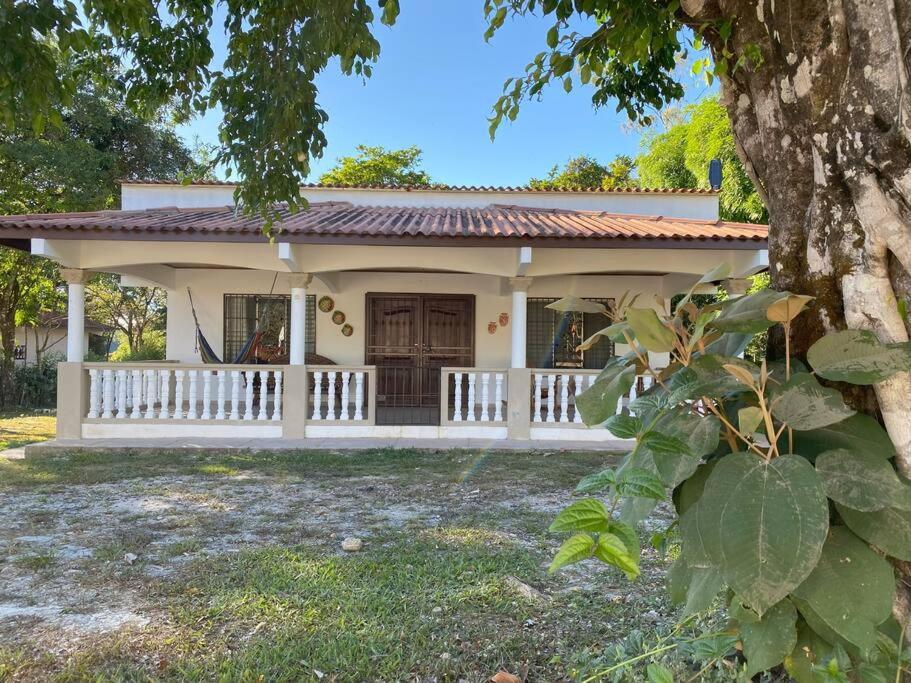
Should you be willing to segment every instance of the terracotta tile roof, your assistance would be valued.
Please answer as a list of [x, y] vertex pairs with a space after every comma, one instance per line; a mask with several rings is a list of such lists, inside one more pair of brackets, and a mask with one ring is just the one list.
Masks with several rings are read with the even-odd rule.
[[[613, 189], [595, 188], [582, 188], [557, 190], [536, 188], [527, 186], [484, 186], [435, 184], [428, 186], [374, 185], [369, 184], [353, 185], [318, 183], [301, 184], [302, 189], [382, 190], [392, 190], [406, 192], [505, 193], [561, 193], [584, 194], [673, 194], [696, 195], [715, 195], [719, 191], [706, 188], [617, 188]], [[123, 179], [119, 182], [123, 185], [160, 185], [227, 186], [235, 187], [237, 182], [218, 180], [202, 180], [185, 183], [176, 180], [160, 179]]]
[[[295, 214], [281, 207], [280, 240], [316, 241], [337, 238], [387, 240], [398, 238], [502, 241], [525, 240], [613, 243], [660, 242], [709, 242], [748, 243], [760, 249], [767, 239], [767, 226], [717, 221], [616, 214], [594, 211], [543, 209], [494, 204], [484, 208], [439, 208], [358, 206], [345, 202], [311, 203], [310, 209]], [[238, 241], [262, 239], [262, 221], [259, 217], [237, 214], [232, 206], [211, 208], [167, 208], [140, 210], [12, 216], [0, 217], [0, 237], [61, 237], [107, 239], [157, 239]]]

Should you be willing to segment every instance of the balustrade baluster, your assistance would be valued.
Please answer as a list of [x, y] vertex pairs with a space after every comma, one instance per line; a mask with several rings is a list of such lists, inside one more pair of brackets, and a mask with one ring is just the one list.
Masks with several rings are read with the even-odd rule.
[[312, 419], [318, 421], [322, 419], [321, 413], [322, 381], [323, 373], [317, 370], [314, 374], [314, 387], [313, 408]]
[[99, 415], [99, 371], [93, 368], [89, 369], [90, 385], [89, 410], [87, 417], [89, 419], [96, 419]]
[[113, 380], [113, 374], [111, 369], [104, 369], [102, 372], [102, 411], [101, 418], [108, 419], [114, 417], [112, 412], [114, 391]]
[[503, 379], [503, 373], [495, 373], [495, 397], [494, 422], [502, 422], [503, 418], [502, 413], [502, 401]]
[[551, 423], [555, 422], [554, 412], [555, 402], [555, 387], [556, 375], [552, 374], [548, 374], [547, 377], [548, 386], [547, 407], [547, 413], [546, 422]]
[[364, 372], [355, 372], [355, 407], [353, 419], [356, 421], [363, 419], [364, 387]]
[[535, 376], [534, 401], [534, 411], [533, 422], [542, 422], [542, 417], [541, 413], [542, 407], [542, 391], [543, 375], [536, 373]]
[[332, 421], [336, 420], [335, 406], [336, 398], [336, 387], [337, 371], [329, 371], [327, 374], [327, 414], [326, 419]]
[[227, 371], [223, 370], [217, 370], [217, 390], [216, 413], [216, 420], [223, 420], [227, 417], [225, 412]]
[[259, 411], [257, 417], [257, 421], [264, 421], [268, 419], [267, 409], [268, 399], [268, 387], [270, 372], [271, 371], [265, 370], [256, 372], [259, 378], [260, 385], [259, 398]]
[[128, 415], [127, 408], [127, 389], [128, 385], [127, 378], [127, 371], [124, 369], [117, 369], [117, 418], [122, 419], [126, 419]]
[[235, 420], [240, 419], [239, 407], [240, 399], [240, 387], [241, 375], [240, 371], [232, 370], [231, 375], [232, 384], [231, 387], [231, 411], [228, 419]]
[[198, 408], [197, 404], [198, 394], [198, 378], [199, 370], [188, 370], [188, 410], [186, 416], [188, 420], [193, 420], [198, 419]]
[[156, 381], [158, 374], [156, 370], [145, 370], [146, 390], [146, 406], [145, 419], [155, 419], [156, 415], [155, 410], [155, 405], [157, 398], [157, 385]]
[[274, 378], [273, 411], [271, 419], [274, 421], [282, 421], [282, 371], [274, 371]]
[[130, 416], [131, 419], [141, 419], [141, 414], [140, 409], [142, 398], [143, 375], [142, 370], [134, 369], [131, 371], [132, 377], [132, 392], [133, 394], [132, 409]]
[[159, 419], [166, 419], [169, 417], [170, 399], [170, 370], [164, 369], [159, 371], [160, 393], [160, 404]]
[[468, 380], [467, 403], [467, 421], [472, 422], [476, 421], [475, 408], [475, 391], [476, 373], [472, 372], [467, 373]]
[[341, 373], [342, 381], [341, 401], [340, 412], [340, 419], [344, 421], [349, 420], [349, 385], [351, 377], [351, 373], [348, 371], [344, 371]]
[[566, 374], [559, 375], [560, 387], [560, 415], [559, 422], [565, 423], [569, 422], [568, 407], [568, 388], [569, 380], [571, 376]]
[[483, 423], [489, 421], [489, 383], [490, 373], [481, 373], [481, 412], [480, 419]]
[[213, 371], [207, 370], [202, 370], [203, 389], [202, 411], [200, 415], [200, 419], [207, 420], [211, 420], [211, 389], [212, 381], [215, 376]]
[[175, 384], [175, 397], [174, 404], [175, 404], [173, 416], [174, 419], [184, 419], [184, 413], [183, 407], [184, 401], [184, 378], [187, 371], [181, 370], [174, 370]]
[[243, 419], [247, 421], [253, 420], [254, 415], [253, 411], [254, 385], [255, 372], [248, 372], [241, 373], [246, 384], [244, 404], [245, 404]]
[[462, 421], [462, 373], [457, 372], [453, 374], [454, 380], [454, 410], [453, 421], [458, 422]]
[[578, 398], [583, 389], [583, 383], [584, 375], [575, 375], [574, 397], [573, 412], [573, 422], [578, 424], [582, 423], [582, 418], [580, 410], [579, 412]]

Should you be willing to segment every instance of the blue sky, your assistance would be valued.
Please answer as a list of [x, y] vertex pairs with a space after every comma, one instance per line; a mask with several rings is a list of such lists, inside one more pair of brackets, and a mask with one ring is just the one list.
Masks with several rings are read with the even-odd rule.
[[[482, 0], [403, 0], [399, 20], [391, 29], [377, 23], [375, 31], [383, 50], [369, 80], [343, 76], [333, 64], [318, 79], [320, 102], [330, 116], [325, 130], [329, 143], [324, 157], [314, 162], [311, 181], [333, 166], [338, 157], [351, 154], [359, 143], [395, 148], [416, 145], [424, 150], [424, 167], [437, 183], [495, 185], [525, 184], [531, 177], [543, 177], [551, 167], [581, 153], [606, 161], [618, 154], [636, 154], [640, 136], [624, 127], [627, 118], [610, 107], [594, 110], [588, 89], [578, 87], [567, 95], [559, 86], [546, 92], [543, 102], [527, 102], [515, 123], [504, 122], [494, 143], [489, 140], [487, 118], [506, 78], [521, 73], [532, 56], [544, 48], [544, 37], [549, 24], [537, 17], [508, 22], [489, 44], [484, 42], [485, 23]], [[180, 128], [180, 133], [190, 142], [194, 136], [215, 144], [220, 113], [215, 111]], [[687, 98], [698, 97], [705, 89], [694, 81]], [[224, 39], [216, 47], [216, 61], [223, 56]]]

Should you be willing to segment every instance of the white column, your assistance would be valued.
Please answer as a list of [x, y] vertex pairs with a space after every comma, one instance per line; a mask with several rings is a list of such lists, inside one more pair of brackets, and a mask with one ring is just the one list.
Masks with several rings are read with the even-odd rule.
[[512, 310], [510, 323], [511, 331], [511, 368], [526, 368], [526, 348], [527, 292], [531, 282], [531, 278], [523, 277], [510, 278], [510, 283], [512, 290]]
[[84, 341], [85, 295], [85, 285], [90, 273], [81, 269], [61, 268], [60, 272], [62, 277], [68, 284], [67, 335], [67, 362], [82, 362], [85, 354]]
[[305, 273], [294, 273], [289, 277], [291, 297], [289, 352], [289, 364], [294, 365], [305, 365], [306, 324], [306, 303], [307, 289], [312, 279], [312, 275]]

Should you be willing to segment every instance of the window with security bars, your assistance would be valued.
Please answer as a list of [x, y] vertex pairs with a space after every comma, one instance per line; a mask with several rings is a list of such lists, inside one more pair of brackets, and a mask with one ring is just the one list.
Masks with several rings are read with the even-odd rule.
[[[224, 361], [230, 363], [235, 359], [254, 331], [259, 320], [263, 335], [258, 348], [257, 359], [263, 362], [287, 362], [290, 331], [290, 295], [224, 294]], [[315, 353], [316, 339], [316, 295], [307, 295], [306, 303], [305, 353]]]
[[[592, 334], [608, 326], [608, 320], [602, 314], [586, 314], [575, 312], [562, 313], [545, 307], [554, 302], [556, 298], [528, 298], [527, 303], [526, 339], [527, 366], [538, 368], [567, 368], [602, 369], [614, 354], [614, 344], [605, 338], [584, 353], [575, 349]], [[587, 300], [609, 305], [613, 299], [587, 298]]]

